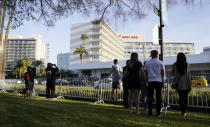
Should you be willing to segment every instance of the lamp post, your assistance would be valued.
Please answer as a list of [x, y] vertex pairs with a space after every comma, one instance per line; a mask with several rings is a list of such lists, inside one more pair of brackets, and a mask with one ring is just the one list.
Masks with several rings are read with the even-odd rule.
[[164, 26], [162, 22], [162, 0], [159, 0], [159, 16], [160, 20], [159, 33], [159, 43], [161, 52], [160, 53], [159, 58], [162, 62], [163, 60], [163, 28]]

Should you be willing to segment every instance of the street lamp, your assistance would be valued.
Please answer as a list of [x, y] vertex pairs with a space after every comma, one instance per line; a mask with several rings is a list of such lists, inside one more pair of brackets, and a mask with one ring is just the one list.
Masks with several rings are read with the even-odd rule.
[[159, 14], [160, 20], [159, 33], [159, 43], [161, 52], [159, 58], [162, 62], [163, 60], [163, 28], [164, 26], [162, 22], [162, 0], [159, 0]]

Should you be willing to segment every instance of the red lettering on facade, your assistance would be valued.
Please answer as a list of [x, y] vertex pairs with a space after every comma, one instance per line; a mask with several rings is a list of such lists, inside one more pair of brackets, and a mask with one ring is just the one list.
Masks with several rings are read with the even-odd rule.
[[136, 36], [121, 36], [122, 38], [126, 38], [137, 39], [140, 37]]

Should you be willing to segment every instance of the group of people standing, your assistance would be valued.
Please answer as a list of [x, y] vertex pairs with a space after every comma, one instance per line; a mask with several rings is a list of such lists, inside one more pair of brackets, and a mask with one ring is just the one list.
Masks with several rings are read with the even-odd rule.
[[[156, 115], [158, 116], [162, 115], [160, 113], [162, 106], [162, 101], [161, 96], [164, 80], [165, 72], [165, 68], [163, 62], [158, 59], [158, 50], [151, 50], [151, 59], [145, 62], [143, 66], [139, 60], [138, 53], [132, 53], [130, 59], [126, 61], [126, 65], [122, 70], [118, 63], [117, 59], [114, 60], [114, 64], [112, 67], [112, 95], [113, 99], [118, 99], [118, 90], [120, 87], [120, 80], [121, 76], [120, 73], [123, 72], [123, 76], [122, 77], [124, 94], [123, 103], [124, 107], [129, 109], [129, 112], [132, 113], [133, 111], [133, 104], [135, 103], [136, 110], [135, 111], [136, 114], [140, 114], [139, 108], [139, 104], [140, 98], [139, 100], [140, 90], [141, 90], [142, 99], [144, 108], [148, 111], [148, 115], [151, 116], [152, 114], [152, 110], [154, 94], [154, 89], [156, 92]], [[183, 116], [186, 116], [186, 109], [188, 101], [188, 94], [191, 89], [191, 83], [189, 79], [189, 65], [186, 60], [186, 57], [184, 53], [178, 53], [177, 57], [177, 61], [173, 64], [172, 71], [172, 76], [174, 76], [174, 81], [172, 82], [176, 84], [176, 90], [178, 91], [181, 111]], [[116, 94], [115, 91], [113, 91], [116, 90]]]
[[[55, 85], [56, 75], [59, 71], [59, 70], [55, 64], [49, 63], [47, 64], [46, 73], [46, 97], [49, 98], [54, 98], [55, 96]], [[35, 91], [34, 88], [34, 81], [36, 74], [36, 68], [34, 68], [30, 66], [28, 67], [27, 68], [27, 73], [26, 71], [24, 75], [25, 85], [25, 90], [27, 97], [31, 97]]]

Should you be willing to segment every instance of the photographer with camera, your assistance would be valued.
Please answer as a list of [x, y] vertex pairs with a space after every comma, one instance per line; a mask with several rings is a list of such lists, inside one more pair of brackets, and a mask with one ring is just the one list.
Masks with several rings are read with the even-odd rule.
[[55, 64], [49, 63], [47, 64], [46, 73], [47, 82], [46, 85], [46, 96], [47, 98], [51, 98], [55, 97], [55, 85], [56, 75], [59, 71], [59, 70]]

